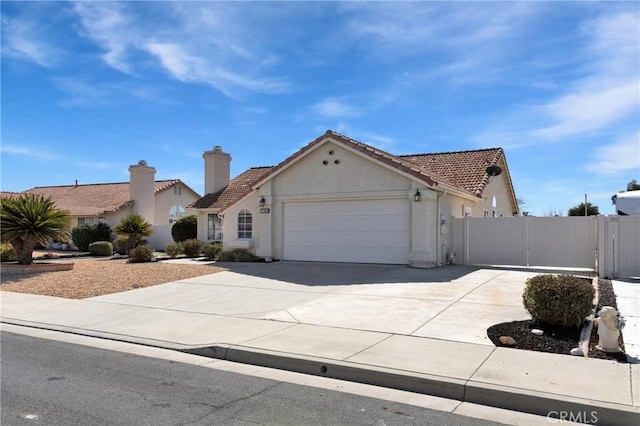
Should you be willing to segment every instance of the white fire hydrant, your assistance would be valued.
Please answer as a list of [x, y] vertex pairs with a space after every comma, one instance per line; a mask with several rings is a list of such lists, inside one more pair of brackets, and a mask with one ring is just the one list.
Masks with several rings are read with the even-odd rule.
[[598, 317], [594, 319], [594, 321], [598, 327], [599, 342], [596, 347], [601, 350], [607, 352], [620, 352], [620, 349], [618, 345], [618, 339], [621, 331], [624, 327], [625, 323], [624, 318], [620, 316], [618, 311], [614, 307], [608, 306], [604, 306], [598, 313]]

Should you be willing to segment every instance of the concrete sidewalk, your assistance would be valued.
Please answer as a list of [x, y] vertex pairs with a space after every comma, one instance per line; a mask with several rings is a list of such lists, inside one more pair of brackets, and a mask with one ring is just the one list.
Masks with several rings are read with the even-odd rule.
[[6, 292], [1, 292], [2, 322], [50, 329], [180, 350], [233, 361], [401, 389], [545, 416], [552, 412], [603, 424], [637, 425], [640, 418], [640, 365], [495, 347], [486, 336], [486, 328], [496, 323], [529, 318], [520, 301], [525, 282], [534, 272], [460, 267], [446, 267], [426, 270], [384, 265], [337, 265], [281, 262], [269, 264], [230, 265], [230, 271], [84, 300], [73, 300]]

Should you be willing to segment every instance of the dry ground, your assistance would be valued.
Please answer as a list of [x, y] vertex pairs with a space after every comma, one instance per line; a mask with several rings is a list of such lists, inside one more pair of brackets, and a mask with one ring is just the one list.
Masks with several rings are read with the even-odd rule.
[[202, 264], [183, 264], [156, 262], [144, 263], [129, 263], [122, 259], [115, 260], [99, 259], [64, 259], [75, 263], [73, 269], [69, 271], [49, 272], [27, 275], [4, 274], [0, 269], [0, 290], [5, 291], [44, 295], [75, 299], [80, 299], [156, 285], [183, 279], [210, 274], [225, 270], [224, 268]]

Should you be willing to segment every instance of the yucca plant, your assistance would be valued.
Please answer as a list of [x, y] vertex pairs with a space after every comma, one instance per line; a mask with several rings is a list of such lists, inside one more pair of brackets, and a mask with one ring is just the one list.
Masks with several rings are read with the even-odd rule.
[[0, 202], [0, 229], [1, 241], [10, 243], [14, 250], [19, 264], [28, 265], [33, 264], [33, 252], [37, 244], [45, 244], [50, 241], [69, 241], [70, 218], [68, 212], [57, 209], [51, 198], [32, 194], [23, 194], [15, 197], [3, 197]]
[[122, 219], [113, 229], [113, 232], [126, 242], [127, 248], [127, 252], [145, 243], [144, 237], [147, 237], [153, 234], [152, 225], [144, 219], [144, 217], [138, 214], [130, 214]]

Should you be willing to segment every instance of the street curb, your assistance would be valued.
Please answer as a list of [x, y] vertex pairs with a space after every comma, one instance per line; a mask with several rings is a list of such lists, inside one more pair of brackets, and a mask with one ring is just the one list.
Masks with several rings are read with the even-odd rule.
[[187, 349], [183, 352], [205, 356], [207, 352], [215, 354], [213, 357], [235, 362], [360, 383], [447, 398], [465, 402], [505, 409], [553, 418], [556, 422], [571, 416], [583, 423], [612, 424], [623, 426], [637, 426], [640, 413], [640, 407], [631, 406], [544, 392], [540, 392], [462, 379], [404, 371], [326, 359], [295, 355], [234, 345]]
[[386, 368], [341, 361], [266, 350], [237, 345], [215, 344], [204, 346], [193, 346], [164, 341], [136, 337], [83, 329], [2, 318], [1, 323], [62, 332], [171, 350], [204, 357], [336, 379], [440, 397], [487, 406], [544, 416], [552, 416], [556, 422], [564, 421], [558, 418], [563, 415], [578, 418], [584, 423], [613, 424], [624, 426], [637, 426], [640, 415], [640, 407], [606, 402], [498, 385], [475, 381]]

